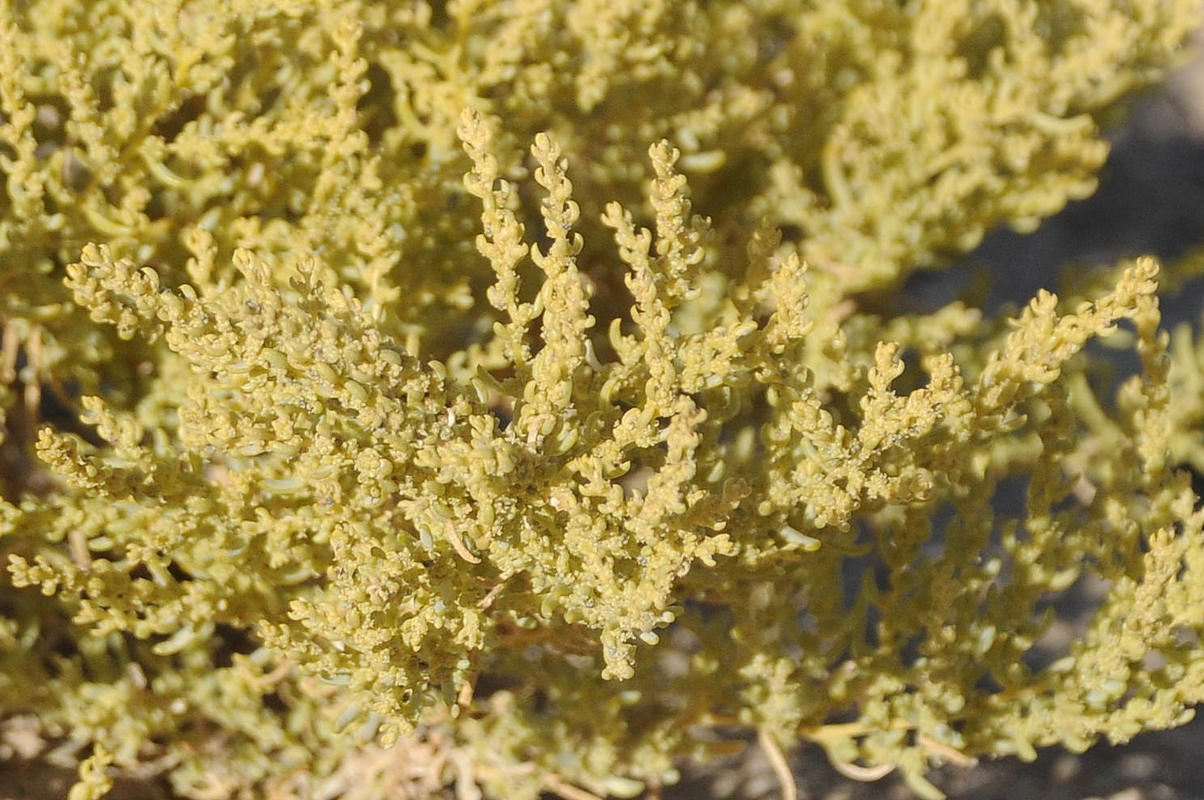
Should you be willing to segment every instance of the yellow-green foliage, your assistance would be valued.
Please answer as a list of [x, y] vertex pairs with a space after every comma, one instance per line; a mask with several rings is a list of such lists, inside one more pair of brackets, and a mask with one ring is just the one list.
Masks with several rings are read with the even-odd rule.
[[[858, 775], [896, 766], [923, 795], [932, 763], [1073, 747], [1183, 723], [1204, 693], [1204, 519], [1186, 467], [1204, 472], [1204, 355], [1185, 330], [1172, 348], [1159, 327], [1156, 263], [1122, 264], [1102, 291], [1038, 296], [1015, 320], [985, 318], [968, 300], [910, 313], [898, 299], [909, 274], [942, 266], [1003, 223], [1024, 229], [1092, 190], [1107, 148], [1098, 131], [1119, 100], [1159, 79], [1195, 22], [1196, 0], [449, 0], [3, 0], [0, 6], [0, 392], [4, 416], [0, 538], [8, 568], [0, 592], [0, 713], [85, 745], [77, 797], [102, 795], [112, 770], [158, 764], [183, 796], [383, 796], [406, 747], [433, 747], [459, 792], [532, 799], [542, 790], [630, 795], [718, 747], [707, 728], [739, 725], [780, 746], [811, 739]], [[1094, 575], [1107, 592], [1083, 634], [1048, 667], [1024, 660], [1052, 622], [1051, 600]], [[1142, 370], [1114, 387], [1083, 351], [1104, 336], [1137, 350]], [[1025, 496], [1020, 514], [999, 502], [1001, 484]], [[423, 737], [381, 756], [374, 747], [413, 734]]]

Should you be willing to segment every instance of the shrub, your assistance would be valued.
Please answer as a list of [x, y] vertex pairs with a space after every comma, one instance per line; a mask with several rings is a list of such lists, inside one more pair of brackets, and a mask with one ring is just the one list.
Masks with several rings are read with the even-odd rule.
[[[931, 764], [1112, 740], [1185, 722], [1204, 691], [1204, 516], [1190, 478], [1204, 467], [1204, 347], [1160, 331], [1157, 263], [1142, 258], [1057, 295], [1042, 292], [1015, 319], [985, 315], [973, 294], [937, 307], [914, 298], [908, 276], [942, 268], [1001, 224], [1026, 229], [1092, 190], [1108, 148], [1099, 133], [1124, 98], [1158, 80], [1196, 21], [1195, 0], [878, 0], [387, 2], [39, 0], [0, 4], [0, 405], [4, 410], [0, 528], [6, 558], [0, 710], [81, 748], [79, 798], [103, 795], [113, 769], [163, 769], [185, 797], [375, 797], [417, 780], [395, 739], [441, 754], [431, 785], [455, 782], [461, 796], [628, 795], [675, 780], [677, 766], [723, 747], [707, 730], [736, 725], [773, 748], [817, 741], [844, 770], [868, 777], [896, 767], [922, 797], [940, 796], [924, 776]], [[1062, 593], [1093, 579], [1106, 590], [1085, 631], [1049, 664], [1032, 659]], [[1137, 352], [1139, 373], [1110, 380], [1090, 343], [1101, 338]]]

